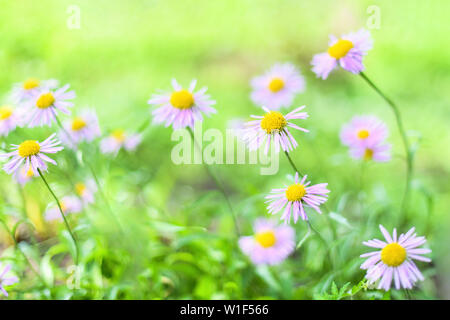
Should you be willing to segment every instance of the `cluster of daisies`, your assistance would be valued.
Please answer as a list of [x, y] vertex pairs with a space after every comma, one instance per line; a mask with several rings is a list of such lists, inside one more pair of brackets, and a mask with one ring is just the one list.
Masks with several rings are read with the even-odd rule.
[[[246, 123], [239, 134], [250, 150], [264, 149], [266, 155], [272, 145], [275, 152], [284, 151], [290, 160], [289, 153], [299, 145], [293, 135], [294, 130], [308, 133], [307, 129], [301, 127], [295, 122], [309, 118], [304, 106], [295, 108], [288, 113], [279, 110], [291, 107], [297, 94], [305, 91], [305, 80], [296, 67], [290, 63], [281, 63], [273, 66], [267, 73], [251, 80], [251, 99], [256, 105], [261, 106], [264, 114], [251, 116], [252, 120]], [[306, 175], [302, 176], [297, 169], [291, 182], [279, 188], [272, 189], [266, 197], [267, 210], [270, 215], [278, 214], [285, 223], [279, 224], [271, 219], [257, 219], [254, 223], [254, 235], [239, 238], [240, 249], [256, 264], [279, 264], [295, 250], [295, 233], [289, 222], [308, 221], [309, 212], [322, 213], [320, 206], [328, 200], [328, 183], [312, 184]], [[363, 243], [379, 250], [361, 255], [367, 259], [360, 267], [367, 270], [366, 277], [370, 283], [378, 282], [378, 289], [390, 290], [393, 279], [396, 288], [410, 288], [423, 277], [413, 260], [429, 262], [429, 258], [422, 256], [432, 251], [420, 247], [426, 242], [425, 238], [416, 235], [413, 228], [399, 237], [395, 228], [392, 236], [380, 225], [385, 241], [375, 239]], [[101, 135], [95, 111], [86, 110], [62, 125], [58, 133], [54, 133], [45, 141], [27, 140], [13, 147], [13, 151], [0, 156], [10, 159], [2, 168], [9, 174], [13, 174], [21, 185], [48, 168], [46, 163], [57, 163], [46, 155], [63, 150], [61, 143], [56, 136], [68, 147], [76, 150], [82, 141], [91, 142]], [[0, 134], [6, 136], [18, 126], [50, 126], [56, 121], [59, 125], [58, 113], [69, 114], [75, 94], [68, 85], [58, 88], [58, 82], [53, 80], [47, 81], [28, 80], [14, 88], [12, 96], [18, 108], [2, 107], [0, 111]], [[193, 81], [185, 88], [173, 78], [171, 90], [156, 93], [147, 101], [152, 107], [153, 121], [174, 129], [193, 128], [196, 122], [203, 121], [203, 117], [216, 113], [215, 102], [207, 92], [206, 86], [196, 90], [197, 80]], [[313, 72], [322, 79], [326, 79], [331, 71], [339, 66], [352, 73], [357, 74], [364, 70], [362, 59], [373, 46], [369, 31], [361, 30], [338, 38], [331, 36], [327, 52], [315, 55], [312, 60]], [[388, 135], [387, 125], [373, 116], [358, 116], [342, 128], [341, 141], [349, 147], [351, 156], [358, 159], [385, 161], [390, 159], [390, 145], [384, 142]], [[101, 152], [116, 154], [122, 147], [132, 151], [141, 141], [140, 134], [128, 134], [122, 130], [116, 130], [100, 141]], [[67, 196], [60, 203], [65, 214], [79, 212], [83, 206], [93, 202], [96, 186], [93, 181], [75, 186], [77, 197]], [[0, 290], [5, 293], [3, 286], [18, 280], [13, 277], [5, 278], [8, 267], [0, 275]], [[51, 220], [59, 218], [57, 208], [50, 208], [46, 213], [46, 219]]]
[[[10, 133], [20, 128], [49, 127], [51, 132], [49, 137], [42, 141], [31, 139], [23, 140], [18, 144], [12, 144], [12, 151], [0, 155], [0, 159], [6, 159], [3, 169], [6, 173], [12, 175], [16, 182], [22, 187], [35, 177], [41, 175], [48, 170], [48, 164], [57, 165], [56, 161], [49, 156], [63, 150], [65, 146], [73, 150], [81, 150], [81, 143], [91, 143], [102, 136], [97, 116], [94, 110], [88, 108], [80, 110], [75, 116], [71, 116], [71, 109], [74, 105], [75, 92], [71, 90], [69, 85], [59, 86], [58, 80], [45, 80], [29, 79], [21, 83], [15, 84], [8, 99], [8, 104], [0, 107], [0, 136], [9, 140]], [[98, 187], [93, 178], [86, 178], [73, 184], [71, 193], [61, 198], [59, 202], [60, 209], [55, 203], [46, 210], [44, 216], [47, 221], [62, 220], [61, 211], [65, 215], [81, 212], [84, 208], [94, 202]], [[141, 141], [141, 135], [128, 133], [121, 129], [116, 129], [100, 140], [100, 150], [105, 154], [117, 154], [121, 148], [131, 151], [135, 149]], [[7, 295], [4, 287], [17, 281], [17, 277], [5, 277], [11, 268], [8, 264], [2, 273], [0, 271], [0, 291]], [[25, 135], [22, 130], [16, 137]], [[61, 114], [66, 119], [60, 119]]]
[[[309, 118], [304, 106], [298, 107], [287, 113], [282, 113], [279, 109], [291, 107], [296, 95], [305, 90], [305, 80], [296, 67], [290, 63], [280, 63], [274, 65], [268, 72], [251, 80], [251, 100], [257, 105], [263, 106], [264, 115], [252, 115], [253, 120], [246, 122], [239, 135], [251, 151], [263, 147], [266, 155], [273, 144], [276, 153], [282, 150], [287, 154], [299, 145], [292, 134], [292, 129], [308, 133], [308, 130], [299, 126], [294, 122]], [[279, 218], [285, 222], [282, 226], [270, 219], [257, 219], [254, 224], [254, 235], [239, 238], [239, 247], [256, 264], [278, 264], [287, 258], [295, 249], [295, 231], [289, 224], [291, 220], [296, 224], [300, 217], [304, 222], [308, 220], [307, 209], [321, 214], [320, 205], [327, 201], [328, 195], [327, 183], [311, 184], [306, 175], [302, 177], [296, 171], [293, 181], [281, 188], [273, 189], [266, 197], [267, 209], [269, 214], [281, 213]], [[363, 243], [380, 250], [360, 256], [369, 258], [360, 267], [367, 270], [366, 277], [370, 283], [378, 282], [378, 288], [389, 290], [393, 279], [396, 288], [411, 288], [416, 281], [424, 278], [412, 260], [431, 261], [422, 255], [430, 252], [429, 249], [417, 248], [425, 243], [425, 239], [414, 234], [414, 228], [398, 237], [395, 230], [392, 238], [380, 224], [381, 231], [387, 241], [373, 240]], [[163, 92], [153, 95], [148, 103], [156, 107], [153, 111], [154, 121], [178, 129], [188, 127], [193, 128], [195, 122], [203, 119], [202, 114], [211, 115], [217, 111], [211, 107], [216, 103], [206, 93], [206, 88], [195, 91], [196, 80], [192, 81], [188, 88], [183, 87], [174, 79], [171, 92]], [[326, 79], [331, 71], [339, 66], [356, 75], [364, 70], [362, 59], [372, 47], [372, 40], [367, 29], [341, 36], [340, 38], [330, 37], [329, 47], [326, 53], [317, 54], [312, 60], [313, 72], [322, 79]], [[387, 126], [375, 116], [357, 116], [344, 126], [341, 133], [341, 140], [349, 149], [353, 158], [382, 162], [390, 160], [390, 145], [385, 142], [388, 135]]]

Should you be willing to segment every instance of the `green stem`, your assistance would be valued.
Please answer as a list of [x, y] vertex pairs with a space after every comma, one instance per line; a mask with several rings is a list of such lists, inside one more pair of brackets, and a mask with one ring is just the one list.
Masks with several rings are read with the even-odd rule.
[[410, 190], [411, 181], [413, 173], [413, 153], [410, 147], [409, 141], [403, 124], [401, 114], [399, 109], [394, 102], [383, 93], [362, 71], [360, 74], [363, 79], [384, 99], [391, 108], [395, 116], [398, 129], [405, 149], [407, 169], [406, 174], [406, 184], [404, 193], [401, 205], [401, 212], [405, 215], [407, 201], [409, 196]]
[[296, 172], [301, 176], [303, 177], [303, 174], [299, 171], [289, 155], [290, 154], [286, 151], [284, 151], [286, 156], [288, 160], [295, 172]]
[[121, 231], [123, 232], [123, 230], [122, 226], [117, 217], [114, 213], [105, 194], [93, 167], [92, 166], [89, 162], [85, 161], [92, 175], [97, 186], [97, 188], [105, 204], [110, 215], [111, 215]]
[[[115, 221], [123, 233], [123, 229], [118, 219], [112, 210], [108, 200], [105, 194], [97, 176], [95, 173], [95, 171], [90, 163], [90, 162], [85, 159], [84, 160], [84, 161], [87, 165], [92, 175], [97, 186], [99, 192], [101, 196], [104, 201], [108, 211]], [[76, 145], [75, 140], [74, 142], [72, 138], [64, 127], [59, 119], [55, 113], [55, 118], [57, 123], [60, 128], [71, 142], [74, 145]], [[78, 159], [75, 155], [75, 157], [78, 163]], [[144, 126], [143, 130], [146, 128]], [[149, 122], [148, 119], [147, 122]]]
[[333, 265], [333, 260], [331, 256], [330, 248], [327, 241], [326, 240], [318, 231], [314, 228], [309, 220], [307, 220], [307, 223], [309, 227], [319, 238], [324, 244], [326, 249], [326, 251], [328, 258], [330, 264]]
[[60, 202], [55, 194], [50, 187], [39, 168], [37, 168], [37, 170], [39, 174], [47, 188], [49, 190], [57, 204], [65, 225], [74, 243], [75, 247], [75, 264], [78, 265], [79, 255], [79, 247], [75, 237], [66, 218], [61, 206]]
[[[239, 237], [240, 233], [237, 221], [236, 215], [224, 187], [216, 176], [211, 169], [210, 166], [205, 163], [203, 163], [208, 173], [225, 199], [231, 215], [233, 220], [237, 236]], [[194, 143], [200, 152], [202, 152], [201, 148], [200, 147], [194, 137], [194, 133], [190, 127], [188, 127], [188, 132], [189, 132]]]

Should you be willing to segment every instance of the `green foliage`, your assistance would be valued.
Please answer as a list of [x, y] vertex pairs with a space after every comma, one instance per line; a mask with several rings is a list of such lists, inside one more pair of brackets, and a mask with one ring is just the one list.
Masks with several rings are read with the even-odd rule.
[[[316, 78], [310, 70], [311, 55], [325, 50], [330, 33], [339, 34], [365, 27], [367, 20], [367, 8], [375, 1], [258, 1], [238, 0], [218, 1], [138, 0], [134, 1], [23, 0], [1, 2], [0, 105], [8, 101], [8, 94], [13, 84], [29, 77], [54, 78], [71, 85], [77, 94], [75, 112], [85, 106], [93, 106], [98, 113], [103, 134], [119, 126], [133, 132], [151, 119], [147, 99], [159, 89], [169, 89], [172, 76], [185, 85], [194, 77], [216, 100], [218, 113], [204, 122], [204, 127], [225, 131], [229, 121], [259, 112], [249, 99], [249, 80], [278, 61], [291, 61], [299, 66], [307, 81], [307, 91], [296, 98], [294, 106], [306, 104], [310, 116], [305, 125], [311, 133], [294, 135], [300, 145], [292, 154], [293, 161], [316, 183], [328, 182], [331, 194], [323, 215], [308, 210], [312, 225], [323, 235], [324, 242], [301, 221], [295, 225], [297, 250], [281, 265], [257, 267], [240, 251], [227, 204], [201, 165], [173, 165], [170, 154], [175, 142], [171, 140], [172, 129], [151, 125], [145, 130], [142, 145], [133, 153], [121, 151], [116, 158], [99, 153], [98, 140], [75, 153], [67, 149], [53, 156], [59, 166], [51, 166], [46, 176], [51, 187], [59, 197], [73, 193], [73, 182], [92, 177], [87, 162], [93, 167], [108, 203], [97, 193], [95, 202], [78, 215], [69, 215], [69, 221], [80, 246], [79, 266], [72, 265], [76, 248], [63, 223], [48, 223], [43, 219], [44, 211], [55, 203], [42, 182], [35, 178], [22, 189], [4, 172], [0, 172], [0, 219], [5, 222], [18, 241], [17, 247], [8, 232], [0, 228], [0, 263], [11, 263], [20, 282], [7, 288], [11, 299], [403, 299], [424, 299], [449, 298], [450, 198], [450, 133], [448, 129], [450, 94], [450, 54], [447, 27], [449, 1], [418, 2], [381, 0], [375, 2], [381, 11], [381, 27], [371, 31], [375, 40], [374, 48], [365, 59], [366, 73], [399, 104], [408, 134], [414, 143], [415, 161], [412, 189], [404, 217], [399, 210], [405, 183], [404, 153], [393, 115], [386, 104], [358, 77], [341, 70], [333, 72], [327, 82]], [[418, 264], [426, 279], [410, 292], [397, 291], [385, 292], [366, 285], [359, 255], [369, 250], [361, 243], [370, 238], [380, 238], [379, 223], [404, 233], [414, 225], [418, 233], [427, 237], [433, 264]], [[280, 171], [274, 176], [261, 176], [257, 165], [218, 165], [213, 168], [223, 183], [237, 214], [242, 235], [251, 235], [253, 220], [268, 216], [263, 197], [273, 188], [285, 184], [292, 171], [286, 159], [280, 157]], [[391, 162], [365, 166], [350, 159], [338, 140], [341, 126], [355, 114], [375, 114], [388, 123], [394, 156]], [[0, 139], [0, 152], [24, 139], [44, 139], [56, 128], [21, 128]], [[81, 12], [81, 29], [67, 29], [68, 5], [79, 5]]]

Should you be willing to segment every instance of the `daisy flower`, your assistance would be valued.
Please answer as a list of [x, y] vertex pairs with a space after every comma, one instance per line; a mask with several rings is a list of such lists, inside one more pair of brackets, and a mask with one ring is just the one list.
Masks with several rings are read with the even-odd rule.
[[141, 143], [142, 139], [141, 134], [130, 134], [121, 129], [113, 130], [109, 136], [103, 139], [100, 143], [100, 147], [102, 152], [106, 154], [117, 154], [119, 150], [123, 147], [128, 151], [132, 151], [136, 149], [137, 146]]
[[321, 214], [320, 205], [327, 201], [328, 194], [330, 191], [326, 188], [328, 184], [324, 183], [309, 186], [311, 182], [310, 181], [306, 182], [307, 176], [306, 174], [300, 182], [299, 179], [299, 174], [297, 172], [295, 178], [295, 183], [280, 189], [271, 189], [271, 195], [264, 197], [267, 199], [266, 203], [268, 203], [268, 212], [272, 214], [276, 214], [284, 208], [284, 212], [280, 219], [284, 219], [285, 223], [289, 223], [293, 213], [294, 223], [298, 221], [299, 215], [304, 221], [308, 220], [304, 207], [310, 207], [320, 214]]
[[265, 219], [257, 219], [254, 224], [254, 230], [255, 234], [252, 236], [244, 236], [239, 239], [239, 245], [243, 253], [249, 256], [249, 257], [254, 264], [266, 264], [273, 265], [281, 263], [284, 260], [294, 251], [295, 245], [295, 233], [293, 228], [287, 225], [277, 226], [273, 221]]
[[70, 111], [66, 108], [72, 107], [73, 103], [67, 100], [74, 99], [76, 96], [74, 90], [68, 91], [70, 85], [68, 84], [58, 89], [50, 90], [47, 88], [41, 88], [25, 105], [27, 112], [27, 116], [25, 117], [25, 121], [30, 128], [36, 126], [51, 125], [53, 121], [55, 121], [57, 111], [60, 111], [65, 114], [70, 114]]
[[372, 160], [376, 162], [388, 162], [391, 158], [391, 145], [387, 143], [382, 143], [378, 144], [373, 144], [365, 146], [360, 146], [354, 147], [350, 149], [350, 153], [351, 157], [355, 159], [368, 161]]
[[86, 109], [86, 110], [81, 111], [80, 115], [73, 118], [69, 120], [64, 123], [64, 129], [66, 130], [61, 130], [60, 133], [61, 141], [68, 146], [73, 149], [80, 143], [84, 141], [90, 142], [101, 135], [98, 120], [95, 111], [90, 110]]
[[342, 143], [350, 147], [354, 147], [361, 146], [378, 144], [387, 138], [388, 134], [388, 130], [385, 123], [374, 116], [354, 116], [349, 123], [344, 125], [341, 131], [340, 136]]
[[42, 142], [39, 142], [35, 140], [27, 140], [18, 145], [12, 145], [14, 151], [6, 154], [1, 154], [0, 157], [11, 158], [3, 167], [3, 169], [6, 173], [10, 174], [19, 170], [24, 165], [27, 173], [30, 169], [36, 177], [39, 174], [37, 170], [38, 168], [42, 171], [47, 171], [46, 161], [47, 162], [57, 165], [55, 161], [47, 156], [46, 153], [55, 153], [63, 150], [63, 148], [58, 140], [54, 138], [56, 134], [52, 134], [51, 136]]
[[395, 288], [398, 289], [402, 288], [411, 289], [416, 281], [424, 279], [421, 273], [413, 261], [417, 260], [430, 263], [431, 259], [421, 256], [431, 252], [431, 250], [418, 247], [424, 244], [427, 240], [422, 236], [418, 237], [414, 232], [415, 228], [411, 228], [406, 234], [401, 234], [397, 240], [397, 230], [394, 228], [392, 237], [381, 224], [379, 227], [386, 241], [376, 239], [363, 242], [364, 245], [382, 250], [375, 251], [361, 255], [360, 257], [368, 259], [361, 265], [361, 269], [367, 270], [366, 278], [369, 280], [369, 284], [372, 284], [379, 280], [378, 289], [383, 289], [387, 292], [390, 288], [393, 277], [394, 279]]
[[169, 93], [155, 94], [148, 100], [148, 104], [158, 106], [160, 106], [152, 112], [154, 118], [154, 122], [159, 123], [165, 122], [166, 127], [172, 125], [173, 129], [177, 129], [184, 128], [188, 126], [193, 128], [196, 121], [202, 121], [203, 119], [202, 113], [208, 116], [217, 112], [213, 107], [210, 107], [216, 103], [214, 100], [210, 100], [210, 96], [206, 94], [207, 88], [204, 87], [194, 93], [197, 80], [192, 80], [188, 89], [184, 89], [175, 79], [172, 79], [173, 92]]
[[271, 141], [274, 143], [276, 152], [278, 153], [281, 145], [281, 149], [288, 152], [296, 148], [298, 144], [289, 131], [288, 127], [302, 131], [309, 132], [308, 130], [300, 127], [288, 121], [290, 120], [299, 119], [306, 119], [309, 115], [305, 112], [298, 112], [306, 107], [302, 106], [285, 115], [277, 111], [271, 111], [265, 107], [262, 109], [267, 113], [263, 116], [250, 116], [256, 120], [245, 123], [246, 127], [243, 134], [243, 139], [250, 150], [255, 150], [265, 143], [265, 154], [268, 154]]
[[305, 87], [305, 81], [303, 77], [294, 65], [290, 63], [279, 63], [274, 65], [271, 69], [261, 76], [256, 77], [251, 80], [251, 85], [253, 89], [251, 96], [253, 102], [258, 105], [264, 105], [272, 110], [276, 110], [282, 107], [288, 107], [291, 105], [296, 94], [304, 91]]
[[5, 289], [6, 286], [9, 286], [14, 284], [18, 282], [18, 278], [14, 276], [11, 276], [7, 277], [7, 275], [11, 269], [11, 265], [6, 265], [4, 269], [2, 271], [1, 265], [0, 263], [0, 292], [2, 292], [7, 298], [8, 296], [8, 294], [6, 290]]
[[316, 54], [311, 63], [313, 67], [312, 70], [317, 76], [323, 79], [326, 79], [331, 71], [339, 65], [344, 69], [355, 74], [359, 73], [365, 69], [362, 62], [363, 57], [372, 48], [373, 44], [369, 31], [362, 29], [357, 32], [351, 33], [344, 35], [340, 38], [330, 36], [328, 52], [324, 53]]
[[4, 136], [5, 137], [19, 125], [19, 122], [21, 118], [17, 110], [10, 106], [1, 106], [0, 109], [0, 136]]
[[34, 78], [30, 78], [20, 83], [16, 83], [13, 87], [11, 95], [12, 98], [15, 103], [20, 103], [32, 98], [38, 93], [40, 89], [46, 89], [48, 90], [56, 88], [58, 85], [58, 81], [54, 79], [40, 81]]
[[[75, 196], [65, 196], [60, 201], [61, 208], [65, 216], [72, 213], [77, 213], [81, 212], [83, 205], [79, 198]], [[56, 204], [45, 211], [45, 220], [48, 221], [59, 220], [63, 220], [57, 204]]]
[[91, 179], [85, 182], [79, 182], [75, 184], [75, 189], [76, 193], [81, 199], [84, 204], [89, 204], [94, 202], [94, 194], [98, 191], [97, 186], [94, 180]]
[[28, 169], [24, 166], [23, 166], [18, 170], [16, 170], [13, 174], [14, 179], [22, 186], [23, 186], [28, 182], [35, 176], [31, 169], [32, 168]]

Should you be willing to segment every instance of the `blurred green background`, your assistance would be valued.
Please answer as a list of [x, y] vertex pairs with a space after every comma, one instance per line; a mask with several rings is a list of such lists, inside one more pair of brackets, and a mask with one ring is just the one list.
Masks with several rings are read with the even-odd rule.
[[[135, 131], [146, 119], [151, 120], [147, 100], [157, 89], [169, 89], [173, 77], [186, 86], [192, 78], [197, 78], [200, 86], [207, 85], [219, 112], [204, 122], [203, 127], [225, 130], [231, 120], [261, 112], [249, 99], [249, 80], [279, 61], [291, 61], [299, 67], [307, 82], [306, 92], [297, 96], [295, 105], [306, 105], [310, 118], [303, 125], [312, 132], [308, 134], [295, 133], [300, 145], [291, 156], [315, 183], [328, 182], [331, 193], [328, 205], [338, 216], [338, 239], [334, 240], [324, 216], [310, 214], [313, 223], [332, 246], [333, 268], [325, 263], [325, 247], [317, 238], [311, 238], [280, 266], [255, 268], [237, 248], [232, 221], [222, 198], [200, 165], [176, 166], [170, 160], [172, 129], [153, 125], [146, 130], [143, 143], [134, 154], [121, 153], [115, 159], [101, 155], [94, 144], [88, 155], [96, 168], [114, 212], [125, 231], [120, 232], [100, 197], [96, 205], [71, 220], [82, 245], [82, 275], [79, 288], [70, 291], [65, 284], [69, 275], [68, 245], [61, 225], [47, 225], [40, 216], [52, 199], [38, 180], [24, 188], [25, 203], [10, 176], [0, 173], [3, 214], [12, 226], [23, 205], [35, 229], [21, 225], [18, 232], [23, 236], [22, 246], [42, 274], [44, 282], [40, 281], [26, 266], [6, 235], [1, 236], [2, 259], [13, 261], [22, 281], [10, 290], [12, 298], [142, 299], [219, 298], [261, 298], [300, 299], [323, 298], [335, 282], [339, 288], [348, 282], [355, 286], [364, 276], [359, 255], [367, 250], [360, 242], [380, 235], [378, 224], [404, 232], [412, 226], [428, 238], [433, 264], [418, 264], [427, 279], [412, 293], [416, 299], [450, 298], [450, 220], [449, 209], [450, 132], [450, 56], [448, 16], [450, 1], [342, 1], [248, 0], [82, 1], [70, 0], [12, 1], [0, 0], [0, 96], [6, 97], [13, 84], [30, 77], [42, 79], [55, 78], [70, 84], [77, 94], [75, 111], [89, 105], [97, 110], [103, 132], [119, 127]], [[358, 77], [342, 70], [334, 71], [326, 82], [316, 78], [309, 68], [312, 55], [326, 50], [329, 33], [337, 35], [366, 27], [371, 14], [367, 8], [377, 6], [381, 15], [379, 28], [370, 30], [374, 39], [374, 47], [364, 61], [367, 75], [399, 105], [411, 140], [419, 142], [407, 223], [399, 227], [399, 207], [404, 187], [404, 153], [393, 115], [386, 103]], [[215, 168], [222, 179], [238, 213], [241, 230], [248, 236], [255, 217], [267, 217], [263, 196], [273, 188], [284, 183], [292, 168], [281, 156], [279, 174], [261, 177], [257, 165], [220, 165]], [[361, 165], [350, 158], [338, 139], [341, 126], [356, 114], [374, 114], [388, 123], [394, 158], [387, 164], [370, 164], [365, 171], [365, 188], [359, 191]], [[66, 151], [57, 155], [58, 167], [51, 167], [48, 178], [60, 196], [71, 193], [67, 175], [79, 180], [89, 175], [86, 167], [75, 167], [73, 155]], [[21, 129], [20, 134], [41, 139], [53, 131], [46, 129]], [[80, 29], [69, 29], [67, 24], [73, 14], [72, 5], [80, 9]], [[357, 294], [355, 298], [387, 298], [381, 291], [369, 290]], [[308, 230], [301, 221], [295, 227], [298, 241]], [[10, 134], [1, 144], [18, 143], [19, 135]], [[404, 298], [403, 292], [392, 292], [391, 298]], [[33, 235], [37, 236], [38, 244], [33, 244]]]

